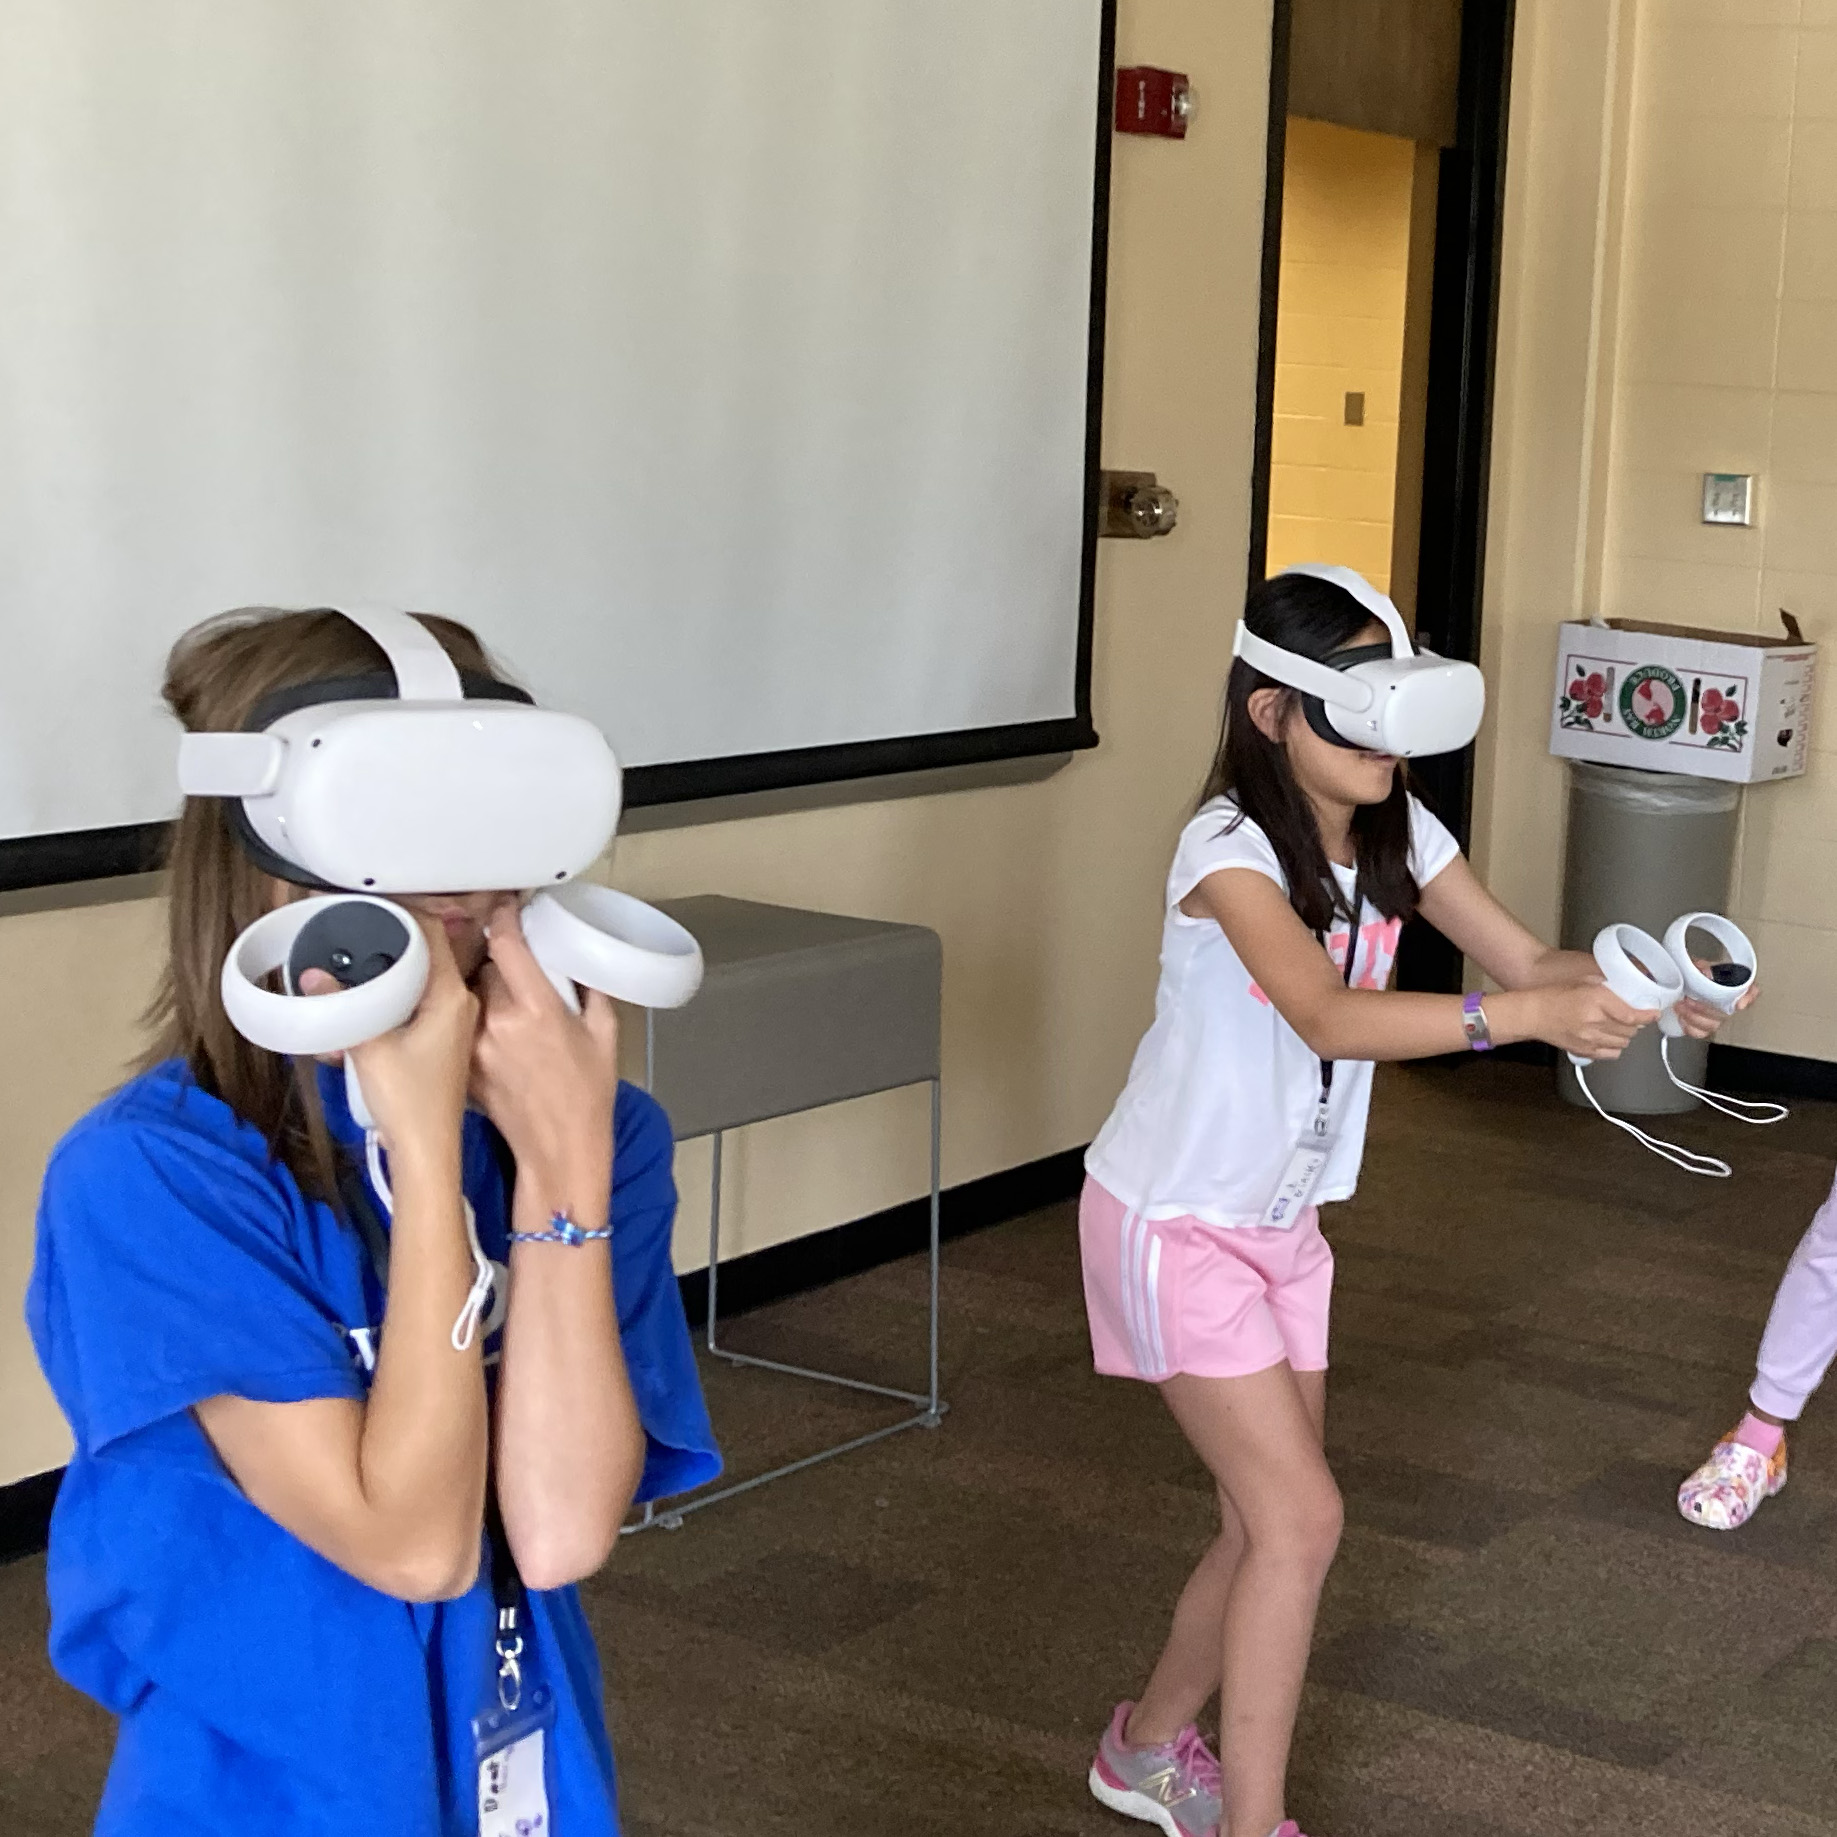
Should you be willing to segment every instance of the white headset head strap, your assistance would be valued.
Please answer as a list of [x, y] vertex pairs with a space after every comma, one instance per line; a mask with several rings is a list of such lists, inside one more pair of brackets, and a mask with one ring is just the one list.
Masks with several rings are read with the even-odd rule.
[[1251, 664], [1253, 668], [1276, 681], [1335, 706], [1356, 713], [1369, 709], [1375, 690], [1355, 677], [1256, 636], [1240, 619], [1234, 637], [1233, 654]]
[[349, 602], [335, 609], [365, 632], [384, 650], [396, 679], [398, 696], [402, 701], [456, 701], [465, 698], [459, 672], [438, 640], [422, 623], [397, 608], [364, 602]]
[[1281, 570], [1283, 574], [1307, 575], [1335, 584], [1347, 592], [1385, 626], [1390, 635], [1393, 657], [1406, 658], [1416, 653], [1407, 627], [1394, 603], [1355, 570], [1337, 564], [1303, 563]]

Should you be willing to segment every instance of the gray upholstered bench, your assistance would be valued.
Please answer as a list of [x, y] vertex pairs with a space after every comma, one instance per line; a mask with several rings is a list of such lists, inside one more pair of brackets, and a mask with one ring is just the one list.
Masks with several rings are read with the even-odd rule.
[[[696, 999], [682, 1010], [645, 1012], [644, 1082], [668, 1112], [677, 1141], [713, 1137], [705, 1340], [709, 1353], [736, 1366], [751, 1366], [909, 1403], [914, 1412], [894, 1423], [709, 1493], [647, 1507], [628, 1530], [680, 1525], [683, 1514], [916, 1426], [936, 1427], [947, 1407], [939, 1397], [938, 1338], [942, 950], [938, 934], [924, 927], [853, 918], [716, 896], [657, 902], [696, 936], [704, 953], [706, 977]], [[727, 1132], [749, 1124], [919, 1083], [931, 1086], [931, 1149], [928, 1392], [921, 1394], [730, 1351], [718, 1342], [718, 1312], [723, 1138]]]

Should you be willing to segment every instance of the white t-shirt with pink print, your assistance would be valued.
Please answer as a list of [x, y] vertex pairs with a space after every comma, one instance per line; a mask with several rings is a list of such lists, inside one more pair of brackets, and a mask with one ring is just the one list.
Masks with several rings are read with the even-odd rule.
[[[1288, 890], [1277, 856], [1262, 828], [1247, 818], [1230, 827], [1238, 810], [1224, 798], [1207, 803], [1183, 830], [1167, 884], [1161, 967], [1154, 1022], [1137, 1050], [1126, 1087], [1085, 1158], [1088, 1173], [1127, 1207], [1153, 1220], [1189, 1215], [1223, 1228], [1257, 1227], [1303, 1133], [1311, 1133], [1320, 1093], [1320, 1061], [1255, 984], [1216, 920], [1184, 915], [1179, 905], [1208, 876], [1225, 868], [1251, 868]], [[1315, 1188], [1314, 1203], [1344, 1200], [1354, 1193], [1362, 1158], [1372, 1079], [1371, 1062], [1341, 1062], [1334, 1071], [1330, 1113], [1335, 1145]], [[1401, 926], [1364, 901], [1351, 985], [1379, 990], [1389, 983]], [[1414, 798], [1410, 800], [1412, 868], [1419, 885], [1426, 885], [1458, 856], [1458, 845], [1445, 827]], [[1334, 962], [1344, 969], [1351, 927], [1342, 918], [1327, 940]], [[1333, 869], [1350, 901], [1355, 874], [1336, 865]]]

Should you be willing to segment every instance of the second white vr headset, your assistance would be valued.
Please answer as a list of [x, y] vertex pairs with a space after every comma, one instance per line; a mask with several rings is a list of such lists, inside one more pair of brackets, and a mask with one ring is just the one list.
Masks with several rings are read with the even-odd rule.
[[1472, 664], [1447, 660], [1415, 647], [1395, 605], [1354, 570], [1331, 564], [1302, 564], [1282, 572], [1315, 577], [1341, 587], [1387, 627], [1389, 644], [1352, 647], [1321, 661], [1292, 652], [1252, 633], [1241, 619], [1237, 626], [1232, 653], [1266, 676], [1302, 693], [1304, 714], [1314, 731], [1333, 744], [1407, 758], [1458, 751], [1474, 740], [1485, 710], [1485, 686], [1481, 671]]
[[[536, 708], [526, 693], [494, 679], [461, 673], [427, 627], [395, 608], [354, 606], [337, 609], [376, 641], [389, 660], [389, 671], [286, 687], [259, 704], [241, 733], [189, 733], [181, 741], [178, 778], [186, 795], [226, 798], [238, 838], [255, 863], [282, 880], [324, 891], [266, 914], [237, 939], [222, 969], [221, 990], [227, 1014], [244, 1038], [266, 1049], [302, 1056], [347, 1051], [404, 1022], [416, 1007], [429, 970], [425, 939], [410, 915], [379, 895], [540, 889], [521, 915], [529, 946], [564, 1000], [576, 1007], [575, 984], [647, 1007], [679, 1007], [697, 992], [704, 967], [695, 938], [668, 916], [610, 888], [566, 885], [598, 858], [616, 830], [621, 804], [621, 768], [602, 734], [584, 718]], [[303, 999], [296, 993], [299, 975], [316, 966], [346, 986], [334, 994]], [[354, 1117], [371, 1122], [353, 1077], [347, 1078]], [[286, 992], [266, 986], [278, 971]]]

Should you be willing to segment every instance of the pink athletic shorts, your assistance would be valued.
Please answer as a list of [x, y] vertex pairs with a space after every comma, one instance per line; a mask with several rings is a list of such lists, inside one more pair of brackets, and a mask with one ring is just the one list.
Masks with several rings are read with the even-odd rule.
[[1289, 1228], [1222, 1228], [1189, 1216], [1149, 1221], [1130, 1211], [1102, 1186], [1087, 1178], [1080, 1202], [1080, 1236], [1084, 1287], [1095, 1365], [1100, 1373], [1157, 1382], [1178, 1373], [1223, 1378], [1247, 1376], [1284, 1362], [1297, 1371], [1326, 1370], [1333, 1258], [1312, 1206]]

